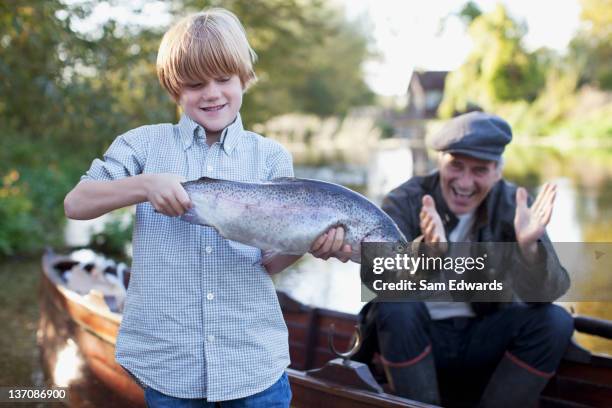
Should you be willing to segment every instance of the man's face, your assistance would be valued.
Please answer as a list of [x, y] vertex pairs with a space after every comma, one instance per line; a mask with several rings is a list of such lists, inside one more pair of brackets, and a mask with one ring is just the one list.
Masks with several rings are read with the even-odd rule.
[[179, 96], [179, 102], [185, 113], [193, 120], [202, 126], [210, 136], [217, 136], [230, 124], [234, 121], [241, 107], [243, 90], [241, 82], [237, 75], [223, 76], [205, 81], [201, 82], [191, 83], [184, 86]]
[[501, 177], [501, 171], [498, 167], [497, 162], [478, 159], [459, 154], [443, 153], [439, 162], [439, 168], [442, 194], [445, 201], [451, 211], [456, 215], [460, 215], [468, 213], [474, 210], [482, 203], [493, 186]]

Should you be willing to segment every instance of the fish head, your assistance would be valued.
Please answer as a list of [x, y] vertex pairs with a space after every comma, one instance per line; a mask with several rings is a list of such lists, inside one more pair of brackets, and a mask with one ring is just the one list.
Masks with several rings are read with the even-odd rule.
[[383, 243], [394, 243], [405, 246], [409, 243], [408, 242], [403, 233], [399, 229], [396, 223], [389, 217], [385, 213], [385, 217], [381, 219], [375, 224], [372, 227], [363, 237], [362, 242]]
[[[363, 255], [367, 257], [372, 256], [377, 256], [390, 257], [394, 256], [397, 251], [401, 251], [408, 246], [408, 242], [403, 234], [395, 224], [392, 222], [376, 226], [375, 228], [371, 230], [363, 237], [359, 250], [359, 257]], [[364, 243], [368, 249], [364, 251]]]
[[[375, 280], [380, 279], [380, 275], [376, 274], [375, 266], [380, 266], [382, 260], [386, 266], [386, 259], [395, 259], [405, 253], [409, 246], [407, 240], [397, 227], [393, 228], [388, 227], [386, 228], [379, 228], [372, 231], [365, 237], [360, 246], [360, 262], [361, 266], [360, 273], [362, 284], [371, 289], [371, 285]], [[389, 279], [390, 282], [400, 276], [402, 271], [394, 266], [392, 269], [385, 267], [385, 272], [384, 279]]]

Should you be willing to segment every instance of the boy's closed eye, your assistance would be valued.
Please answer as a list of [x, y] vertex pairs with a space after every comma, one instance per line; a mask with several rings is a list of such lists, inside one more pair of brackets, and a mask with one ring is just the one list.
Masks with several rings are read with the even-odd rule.
[[[207, 82], [196, 82], [192, 83], [187, 83], [185, 86], [190, 89], [198, 89], [204, 87], [209, 83]], [[223, 77], [218, 77], [214, 79], [215, 82], [220, 83], [225, 83], [231, 80], [231, 76], [221, 76]]]

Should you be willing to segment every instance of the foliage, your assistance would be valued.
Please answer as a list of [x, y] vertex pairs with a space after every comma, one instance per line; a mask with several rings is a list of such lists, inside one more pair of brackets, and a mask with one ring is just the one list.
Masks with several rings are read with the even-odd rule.
[[575, 65], [581, 74], [581, 84], [590, 84], [595, 85], [603, 89], [612, 90], [612, 72], [609, 66], [612, 59], [612, 0], [581, 0], [582, 10], [581, 17], [583, 21], [583, 27], [570, 44], [570, 59]]
[[[0, 319], [3, 323], [3, 334], [0, 338], [0, 349], [2, 353], [0, 360], [0, 384], [16, 384], [29, 387], [40, 387], [40, 383], [36, 378], [40, 372], [39, 356], [37, 352], [36, 343], [37, 324], [40, 314], [40, 308], [37, 295], [40, 288], [40, 259], [34, 260], [17, 260], [0, 263]], [[34, 403], [24, 403], [24, 407], [38, 406]]]
[[119, 212], [120, 216], [117, 218], [117, 212], [114, 212], [115, 218], [104, 224], [103, 230], [92, 235], [88, 246], [93, 250], [111, 257], [115, 259], [125, 260], [129, 257], [126, 251], [126, 246], [131, 242], [133, 225], [134, 221], [133, 215], [129, 214], [127, 223], [123, 212]]
[[586, 139], [590, 138], [594, 135], [598, 135], [600, 138], [605, 139], [610, 143], [607, 147], [610, 147], [612, 139], [612, 104], [609, 104], [582, 117], [572, 120], [566, 125], [564, 130], [571, 136], [577, 139]]
[[[75, 30], [76, 24], [92, 16], [99, 1], [24, 0], [0, 2], [0, 128], [2, 132], [2, 148], [0, 152], [0, 177], [11, 181], [1, 185], [0, 215], [3, 219], [0, 229], [0, 255], [33, 252], [48, 243], [61, 246], [61, 230], [64, 220], [62, 204], [63, 198], [94, 158], [101, 155], [116, 136], [132, 128], [145, 124], [176, 121], [177, 108], [158, 83], [155, 66], [157, 49], [166, 26], [149, 28], [132, 24], [125, 25], [111, 19], [85, 32]], [[216, 1], [173, 0], [169, 8], [175, 18], [208, 6], [222, 6], [237, 12], [260, 59], [255, 67], [261, 81], [245, 96], [242, 114], [247, 127], [281, 113], [300, 111], [326, 116], [345, 113], [349, 106], [371, 102], [371, 93], [364, 83], [360, 65], [369, 54], [367, 37], [356, 23], [347, 21], [339, 10], [331, 8], [319, 0], [238, 0]], [[110, 5], [119, 4], [129, 7], [130, 2], [111, 0]], [[137, 5], [132, 8], [135, 14], [142, 12]]]
[[472, 1], [468, 1], [461, 9], [458, 14], [459, 18], [468, 26], [478, 17], [482, 14], [482, 12], [478, 5]]
[[262, 123], [271, 117], [290, 112], [310, 113], [321, 116], [344, 115], [351, 106], [370, 104], [373, 100], [373, 94], [365, 84], [361, 64], [370, 54], [368, 50], [368, 38], [358, 22], [348, 22], [342, 12], [327, 5], [322, 0], [259, 0], [255, 1], [235, 0], [209, 1], [184, 0], [175, 3], [175, 14], [181, 15], [201, 9], [205, 6], [222, 6], [234, 12], [245, 26], [249, 40], [258, 55], [258, 61], [254, 68], [260, 80], [246, 96], [241, 113], [247, 124]]
[[448, 117], [459, 111], [465, 111], [471, 103], [490, 109], [501, 103], [520, 100], [533, 101], [544, 83], [543, 71], [536, 57], [525, 50], [522, 40], [526, 32], [526, 27], [512, 19], [502, 5], [498, 5], [492, 12], [479, 15], [469, 25], [468, 31], [474, 43], [473, 50], [468, 59], [458, 70], [449, 74], [446, 81], [445, 95], [439, 109], [441, 116]]
[[33, 204], [24, 193], [23, 188], [16, 185], [16, 182], [19, 178], [19, 174], [16, 170], [12, 170], [2, 177], [2, 184], [0, 187], [0, 217], [3, 221], [0, 230], [0, 256], [12, 255], [17, 250], [26, 250], [30, 249], [31, 241], [30, 237], [34, 237], [41, 231], [37, 227], [32, 216]]
[[557, 135], [575, 140], [587, 138], [603, 146], [609, 145], [612, 140], [610, 129], [611, 124], [609, 114], [612, 107], [612, 94], [604, 92], [612, 87], [612, 75], [608, 66], [612, 56], [612, 0], [582, 0], [583, 26], [571, 43], [567, 55], [561, 55], [549, 49], [543, 48], [528, 52], [521, 43], [527, 28], [509, 17], [503, 6], [499, 5], [494, 11], [484, 14], [470, 1], [456, 15], [464, 22], [474, 43], [474, 50], [463, 65], [456, 71], [449, 74], [446, 81], [445, 95], [439, 109], [440, 116], [447, 117], [468, 110], [473, 104], [501, 115], [511, 123], [515, 132], [523, 136], [538, 136]]

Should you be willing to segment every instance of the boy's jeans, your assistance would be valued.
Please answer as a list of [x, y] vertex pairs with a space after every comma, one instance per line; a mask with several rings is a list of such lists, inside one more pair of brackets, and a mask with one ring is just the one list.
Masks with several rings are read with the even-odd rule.
[[292, 396], [287, 373], [283, 373], [279, 380], [269, 388], [259, 393], [243, 398], [234, 400], [219, 402], [207, 402], [206, 399], [185, 399], [168, 396], [157, 391], [149, 387], [145, 388], [145, 399], [148, 408], [212, 408], [216, 407], [229, 408], [289, 408]]

